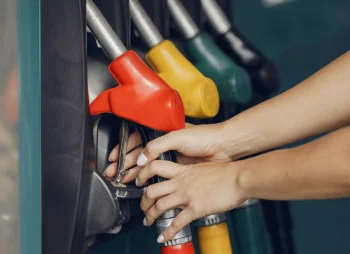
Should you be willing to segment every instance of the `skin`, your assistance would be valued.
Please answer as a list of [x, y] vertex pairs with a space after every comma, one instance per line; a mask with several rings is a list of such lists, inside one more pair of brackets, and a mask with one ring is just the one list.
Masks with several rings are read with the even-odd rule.
[[[137, 164], [132, 175], [124, 180], [130, 181], [137, 177], [137, 185], [142, 186], [151, 176], [158, 175], [170, 180], [149, 186], [141, 201], [141, 207], [146, 214], [145, 225], [150, 225], [166, 210], [178, 207], [183, 209], [170, 226], [159, 236], [158, 241], [168, 241], [180, 230], [192, 221], [204, 216], [233, 209], [249, 198], [256, 198], [278, 200], [332, 198], [350, 196], [350, 127], [340, 128], [350, 124], [350, 71], [350, 53], [348, 52], [309, 78], [282, 94], [242, 113], [223, 123], [212, 125], [190, 126], [182, 130], [172, 132], [147, 144], [135, 162], [135, 156], [130, 154], [130, 167]], [[305, 138], [334, 130], [336, 131], [317, 140], [295, 148], [273, 151], [246, 160], [234, 161], [240, 158], [279, 147]], [[162, 153], [169, 150], [177, 150], [179, 163], [154, 160]], [[116, 172], [111, 167], [105, 171], [106, 175], [112, 175]], [[135, 134], [135, 140], [140, 140], [139, 135]], [[117, 160], [116, 155], [111, 160]]]

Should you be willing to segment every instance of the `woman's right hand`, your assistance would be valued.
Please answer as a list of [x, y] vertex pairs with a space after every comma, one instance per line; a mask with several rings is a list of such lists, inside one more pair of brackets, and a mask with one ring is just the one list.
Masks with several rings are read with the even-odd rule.
[[[177, 159], [178, 163], [186, 165], [204, 162], [227, 162], [232, 160], [221, 145], [227, 142], [222, 141], [225, 137], [221, 134], [221, 124], [201, 125], [193, 125], [187, 124], [185, 129], [171, 132], [148, 143], [146, 147], [142, 150], [141, 143], [141, 139], [139, 133], [134, 133], [130, 136], [128, 144], [128, 152], [125, 163], [125, 169], [129, 169], [129, 173], [124, 177], [122, 182], [126, 183], [134, 180], [142, 166], [155, 159], [161, 154], [168, 151], [173, 150], [177, 152]], [[105, 170], [105, 175], [108, 179], [116, 176], [119, 146], [118, 144], [112, 151], [108, 159], [113, 163]]]

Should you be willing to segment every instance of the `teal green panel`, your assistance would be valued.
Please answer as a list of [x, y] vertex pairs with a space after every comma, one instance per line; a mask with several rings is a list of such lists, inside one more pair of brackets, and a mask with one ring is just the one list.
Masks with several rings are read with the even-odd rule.
[[41, 124], [41, 108], [40, 57], [40, 0], [18, 0], [18, 14], [19, 20], [18, 24], [19, 42], [19, 68], [20, 100], [19, 104], [20, 116], [19, 132], [20, 174], [20, 246], [21, 254], [41, 254], [41, 138], [40, 134]]
[[[233, 12], [234, 22], [253, 43], [266, 54], [274, 58], [283, 52], [309, 43], [318, 44], [324, 36], [328, 36], [338, 33], [342, 30], [349, 28], [350, 22], [350, 1], [346, 0], [278, 0], [252, 0], [248, 1], [234, 1], [234, 8]], [[276, 4], [266, 8], [266, 2], [280, 2], [280, 4]]]
[[[235, 1], [233, 13], [235, 23], [244, 34], [264, 53], [275, 61], [280, 71], [281, 77], [281, 86], [280, 93], [292, 87], [309, 76], [345, 52], [350, 49], [350, 0], [321, 0], [317, 1], [309, 0], [300, 0], [278, 1], [283, 3], [267, 8], [263, 4], [264, 0], [252, 0], [250, 1]], [[350, 202], [348, 198], [339, 200], [305, 201], [290, 202], [294, 228], [294, 237], [298, 254], [306, 254], [315, 253], [319, 254], [338, 253], [350, 253], [349, 239], [350, 227]], [[308, 139], [291, 146], [301, 144], [312, 139]], [[269, 2], [279, 2], [270, 0]]]

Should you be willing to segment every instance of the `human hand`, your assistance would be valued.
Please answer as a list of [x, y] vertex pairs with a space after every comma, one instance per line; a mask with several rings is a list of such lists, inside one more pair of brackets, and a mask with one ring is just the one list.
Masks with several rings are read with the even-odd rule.
[[[138, 132], [134, 132], [129, 136], [127, 150], [127, 154], [126, 156], [123, 170], [128, 170], [129, 172], [122, 179], [122, 183], [127, 183], [131, 181], [135, 180], [136, 177], [141, 167], [137, 166], [136, 163], [137, 159], [143, 148], [142, 145], [141, 138]], [[111, 152], [108, 159], [111, 163], [104, 172], [105, 177], [108, 179], [112, 179], [116, 175], [117, 169], [119, 150], [119, 143]]]
[[151, 185], [146, 190], [141, 201], [141, 208], [146, 214], [143, 225], [148, 226], [152, 225], [157, 218], [165, 212], [175, 208], [179, 208], [183, 209], [175, 218], [172, 223], [158, 238], [158, 242], [165, 242], [171, 239], [183, 228], [194, 220], [201, 218], [208, 215], [225, 212], [234, 208], [241, 204], [247, 199], [240, 187], [239, 180], [240, 169], [234, 166], [240, 162], [217, 162], [201, 163], [193, 165], [183, 165], [167, 161], [155, 160], [142, 169], [140, 171], [136, 181], [137, 185], [141, 186], [145, 184], [147, 180], [156, 175], [169, 179], [169, 180]]
[[[167, 134], [148, 143], [142, 154], [141, 142], [141, 138], [138, 133], [134, 133], [130, 136], [128, 144], [128, 153], [126, 157], [125, 165], [124, 169], [130, 169], [130, 172], [124, 177], [122, 182], [125, 183], [129, 182], [135, 179], [141, 167], [160, 156], [160, 154], [170, 150], [174, 150], [177, 151], [177, 161], [181, 164], [193, 164], [205, 162], [230, 162], [230, 157], [222, 150], [224, 150], [221, 146], [224, 142], [221, 141], [225, 138], [220, 134], [220, 124], [210, 125], [196, 125], [186, 124], [186, 128], [181, 130], [175, 131]], [[111, 178], [115, 176], [117, 169], [117, 165], [119, 146], [118, 144], [112, 151], [108, 159], [113, 163], [106, 169], [105, 173], [106, 177]], [[136, 159], [141, 152], [138, 160]]]

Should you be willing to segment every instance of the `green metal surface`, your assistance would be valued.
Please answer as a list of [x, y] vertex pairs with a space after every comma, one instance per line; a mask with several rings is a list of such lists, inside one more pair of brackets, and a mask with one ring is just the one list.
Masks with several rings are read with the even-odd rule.
[[230, 234], [231, 240], [233, 244], [234, 253], [251, 254], [266, 254], [270, 253], [268, 242], [268, 237], [265, 223], [261, 207], [259, 203], [247, 207], [235, 209], [227, 214], [229, 214], [228, 223]]
[[20, 171], [20, 250], [21, 254], [41, 254], [41, 138], [40, 134], [41, 124], [41, 107], [40, 103], [41, 99], [40, 64], [40, 0], [18, 0], [18, 14], [19, 20], [18, 24], [19, 42], [19, 87], [20, 92], [19, 135]]
[[206, 76], [212, 79], [216, 83], [219, 93], [221, 101], [226, 103], [239, 104], [246, 104], [251, 100], [252, 94], [252, 88], [249, 76], [245, 70], [240, 67], [229, 58], [215, 43], [208, 33], [202, 32], [195, 37], [187, 41], [186, 42], [186, 49], [194, 65]]
[[[350, 49], [350, 0], [291, 0], [285, 1], [252, 0], [250, 1], [234, 1], [234, 7], [232, 11], [233, 21], [248, 39], [277, 64], [281, 78], [281, 87], [278, 93], [285, 91], [311, 75], [318, 70], [345, 52]], [[291, 202], [291, 208], [297, 254], [309, 254], [350, 253], [349, 237], [350, 219], [350, 199], [340, 199], [338, 200], [296, 201]], [[280, 3], [266, 7], [267, 2]], [[301, 144], [312, 139], [308, 139], [296, 144]]]

